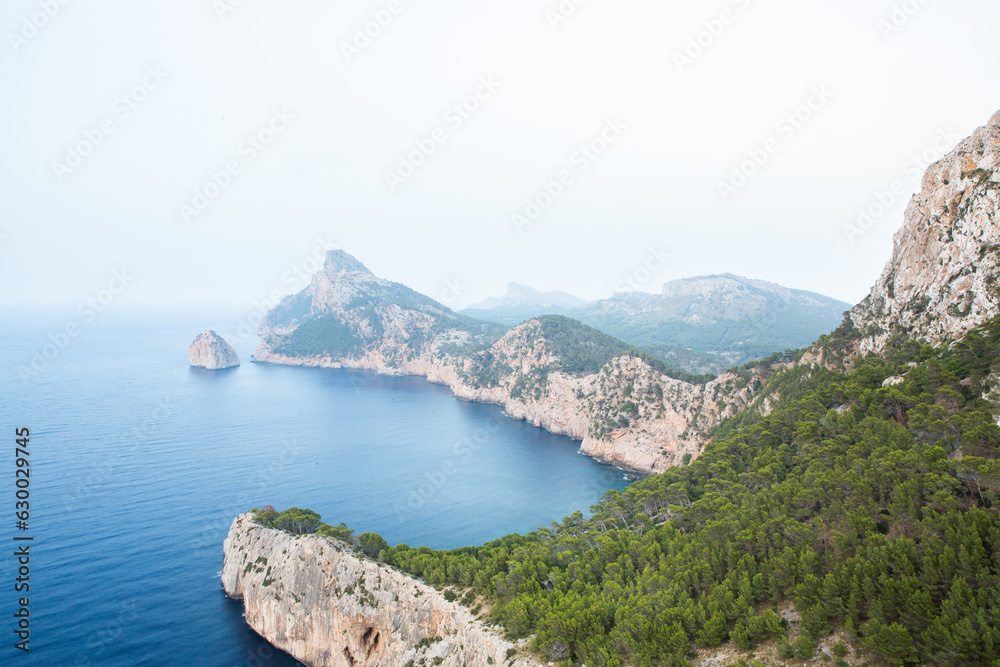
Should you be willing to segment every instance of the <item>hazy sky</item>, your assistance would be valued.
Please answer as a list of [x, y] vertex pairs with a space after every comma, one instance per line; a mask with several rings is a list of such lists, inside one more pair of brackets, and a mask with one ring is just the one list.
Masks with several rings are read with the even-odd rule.
[[[649, 292], [669, 279], [728, 271], [857, 302], [867, 293], [891, 253], [891, 240], [926, 163], [944, 154], [1000, 108], [1000, 4], [993, 0], [846, 0], [819, 3], [796, 0], [723, 0], [697, 3], [656, 0], [525, 1], [409, 0], [346, 2], [235, 0], [4, 0], [0, 24], [0, 122], [3, 156], [0, 178], [0, 306], [43, 304], [70, 309], [107, 288], [124, 286], [114, 304], [240, 308], [303, 284], [294, 274], [327, 244], [343, 248], [380, 274], [458, 307], [501, 292], [509, 280], [592, 298], [607, 296], [628, 276]], [[863, 206], [876, 212], [861, 235], [845, 233]]]

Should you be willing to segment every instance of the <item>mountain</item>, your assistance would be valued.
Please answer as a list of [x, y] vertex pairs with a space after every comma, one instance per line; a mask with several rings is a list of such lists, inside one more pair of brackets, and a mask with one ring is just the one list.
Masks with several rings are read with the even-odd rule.
[[640, 347], [650, 349], [679, 347], [716, 360], [716, 372], [783, 350], [800, 348], [837, 327], [850, 304], [810, 292], [791, 289], [766, 281], [750, 279], [730, 274], [720, 274], [673, 281], [664, 284], [661, 294], [623, 293], [590, 305], [579, 316], [580, 320], [605, 332]]
[[778, 351], [803, 347], [838, 326], [850, 304], [817, 294], [729, 274], [721, 274], [672, 281], [665, 284], [660, 294], [625, 292], [594, 302], [582, 302], [561, 292], [543, 293], [512, 284], [506, 296], [488, 300], [460, 312], [467, 316], [511, 325], [546, 314], [558, 314], [571, 317], [644, 350], [668, 365], [692, 374], [721, 373], [730, 368]]
[[328, 251], [322, 270], [315, 274], [307, 288], [284, 299], [266, 315], [260, 329], [267, 333], [265, 349], [272, 344], [276, 353], [289, 356], [323, 356], [331, 358], [369, 356], [376, 366], [382, 358], [390, 363], [417, 357], [432, 340], [437, 340], [444, 331], [449, 345], [475, 347], [486, 346], [502, 334], [504, 327], [459, 315], [441, 304], [403, 285], [377, 277], [355, 258], [342, 250]]

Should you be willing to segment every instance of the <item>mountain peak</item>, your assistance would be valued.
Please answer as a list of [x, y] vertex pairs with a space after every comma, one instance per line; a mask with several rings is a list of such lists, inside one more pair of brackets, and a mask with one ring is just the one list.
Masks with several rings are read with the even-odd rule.
[[1000, 276], [1000, 231], [997, 224], [1000, 207], [1000, 112], [996, 112], [985, 127], [980, 127], [951, 152], [926, 170], [919, 193], [913, 197], [906, 211], [904, 226], [895, 234], [893, 255], [868, 297], [851, 311], [850, 317], [862, 336], [859, 347], [862, 354], [880, 351], [893, 336], [900, 334], [921, 339], [934, 344], [957, 338], [1000, 313], [1000, 292], [995, 288]]
[[327, 252], [324, 268], [327, 274], [350, 273], [360, 273], [371, 275], [373, 274], [369, 269], [353, 256], [343, 250], [335, 249]]

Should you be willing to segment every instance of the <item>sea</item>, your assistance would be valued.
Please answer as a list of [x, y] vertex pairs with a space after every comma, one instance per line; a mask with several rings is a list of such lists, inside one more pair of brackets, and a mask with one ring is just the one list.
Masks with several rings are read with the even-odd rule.
[[[242, 602], [227, 599], [220, 584], [224, 540], [235, 515], [260, 506], [313, 508], [328, 523], [380, 534], [390, 542], [444, 549], [480, 544], [507, 534], [528, 532], [595, 504], [607, 490], [627, 487], [623, 472], [578, 454], [579, 442], [504, 416], [500, 407], [456, 400], [448, 389], [417, 377], [386, 377], [359, 371], [286, 367], [249, 362], [257, 337], [238, 334], [237, 317], [160, 312], [94, 313], [8, 312], [0, 334], [0, 434], [5, 444], [0, 469], [0, 659], [1, 665], [186, 665], [258, 667], [299, 664], [261, 639], [242, 619]], [[210, 327], [232, 339], [243, 365], [223, 372], [190, 368], [186, 349], [197, 334]], [[28, 429], [28, 477], [27, 521], [18, 526], [17, 429]], [[14, 647], [27, 608], [28, 653]], [[27, 546], [27, 575], [15, 552]]]

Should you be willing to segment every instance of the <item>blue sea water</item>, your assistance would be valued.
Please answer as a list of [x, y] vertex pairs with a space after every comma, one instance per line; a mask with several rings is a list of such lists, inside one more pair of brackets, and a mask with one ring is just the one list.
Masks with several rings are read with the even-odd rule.
[[[0, 337], [0, 435], [7, 441], [0, 469], [0, 615], [0, 665], [296, 665], [293, 659], [272, 649], [242, 621], [242, 603], [228, 600], [221, 589], [222, 543], [235, 514], [265, 504], [313, 508], [328, 522], [380, 533], [390, 542], [445, 548], [481, 543], [512, 532], [526, 532], [588, 507], [607, 490], [625, 488], [622, 472], [578, 454], [578, 442], [505, 417], [497, 407], [456, 401], [447, 389], [414, 377], [388, 378], [361, 372], [248, 364], [256, 340], [238, 342], [242, 367], [216, 373], [189, 368], [186, 347], [202, 329], [227, 323], [159, 314], [154, 316], [102, 317], [90, 324], [71, 318], [8, 315]], [[15, 428], [31, 429], [31, 515], [27, 532], [14, 529]], [[15, 593], [14, 535], [31, 535], [30, 593]], [[17, 597], [30, 597], [30, 654], [14, 649]], [[58, 335], [68, 321], [82, 325], [78, 334], [63, 342]], [[22, 371], [43, 351], [52, 359], [37, 359], [31, 377]], [[44, 349], [53, 336], [66, 347]]]

